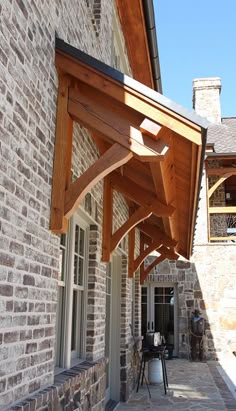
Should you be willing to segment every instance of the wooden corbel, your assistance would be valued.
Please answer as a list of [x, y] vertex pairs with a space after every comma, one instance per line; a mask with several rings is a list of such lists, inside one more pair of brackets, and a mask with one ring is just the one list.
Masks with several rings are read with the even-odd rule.
[[144, 250], [135, 260], [134, 263], [134, 271], [136, 271], [147, 256], [153, 251], [158, 249], [162, 244], [159, 240], [155, 240], [146, 248]]
[[117, 168], [129, 161], [132, 158], [133, 154], [128, 150], [117, 143], [115, 143], [91, 166], [73, 183], [69, 187], [65, 195], [65, 215], [68, 219], [70, 217], [78, 206], [81, 201], [84, 197], [91, 189], [91, 188], [106, 176]]
[[140, 273], [140, 284], [143, 285], [148, 275], [154, 267], [166, 259], [167, 258], [163, 255], [160, 255], [145, 269]]
[[129, 233], [137, 224], [146, 219], [152, 214], [152, 212], [142, 207], [140, 207], [136, 210], [135, 210], [133, 214], [131, 214], [128, 220], [112, 235], [111, 242], [111, 252], [114, 252], [113, 251], [121, 241], [127, 233]]
[[214, 192], [218, 187], [219, 186], [226, 180], [233, 175], [235, 175], [236, 173], [235, 171], [235, 174], [231, 173], [227, 173], [218, 179], [215, 183], [208, 191], [208, 198], [210, 198]]
[[111, 246], [112, 227], [113, 217], [113, 192], [110, 181], [110, 177], [108, 176], [104, 178], [103, 199], [103, 219], [102, 242], [102, 256], [101, 260], [104, 262], [110, 262]]
[[164, 246], [162, 246], [158, 249], [157, 250], [159, 254], [160, 252], [160, 254], [149, 266], [142, 270], [142, 272], [140, 276], [140, 284], [143, 284], [146, 279], [148, 275], [155, 266], [159, 264], [166, 259], [173, 260], [175, 260], [179, 258], [179, 256], [173, 251]]

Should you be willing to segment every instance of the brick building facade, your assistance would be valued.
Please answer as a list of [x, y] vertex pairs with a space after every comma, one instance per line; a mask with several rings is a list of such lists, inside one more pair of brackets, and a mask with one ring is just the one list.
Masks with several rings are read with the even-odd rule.
[[[105, 363], [104, 356], [105, 334], [106, 284], [107, 265], [100, 262], [101, 249], [102, 183], [98, 184], [86, 197], [81, 207], [80, 221], [86, 222], [87, 238], [87, 278], [84, 290], [77, 293], [87, 293], [82, 297], [89, 300], [86, 314], [87, 332], [84, 336], [82, 357], [89, 361], [79, 368], [77, 373], [75, 368], [69, 373], [54, 375], [54, 367], [73, 366], [71, 358], [64, 359], [60, 352], [56, 355], [56, 320], [58, 313], [58, 272], [61, 268], [60, 237], [49, 232], [50, 209], [58, 80], [54, 61], [55, 53], [55, 35], [104, 62], [113, 66], [118, 64], [117, 59], [122, 51], [120, 64], [127, 73], [131, 73], [121, 28], [115, 5], [112, 1], [53, 1], [48, 3], [30, 1], [8, 0], [0, 3], [1, 30], [0, 63], [1, 106], [0, 111], [1, 185], [1, 248], [0, 255], [1, 335], [0, 408], [4, 409], [13, 404], [21, 402], [15, 409], [42, 409], [49, 405], [56, 409], [79, 409], [79, 402], [84, 409], [103, 409], [105, 401]], [[130, 295], [132, 291], [131, 280], [125, 279], [120, 285], [122, 292], [120, 304], [126, 309], [121, 314], [121, 327], [122, 331], [121, 352], [127, 358], [123, 363], [123, 399], [130, 390], [126, 387], [131, 361], [128, 355], [131, 345], [129, 326], [131, 319]], [[80, 126], [74, 126], [74, 134], [72, 168], [73, 178], [80, 174], [97, 156], [97, 149], [88, 132]], [[127, 215], [127, 205], [117, 193], [114, 200], [114, 225], [119, 226]], [[127, 273], [126, 243], [117, 258], [122, 259], [122, 270]], [[121, 45], [121, 51], [114, 41], [114, 32]], [[21, 403], [30, 394], [31, 400]], [[66, 289], [62, 281], [60, 291]], [[37, 396], [32, 396], [35, 391]]]
[[[137, 364], [133, 355], [134, 347], [131, 327], [140, 344], [141, 324], [141, 293], [139, 269], [147, 250], [159, 248], [160, 259], [177, 259], [176, 250], [187, 256], [191, 254], [195, 212], [198, 199], [199, 179], [207, 125], [204, 120], [180, 107], [152, 90], [161, 91], [157, 49], [152, 24], [152, 2], [137, 0], [131, 2], [100, 0], [61, 1], [7, 0], [0, 3], [0, 151], [1, 155], [0, 170], [0, 235], [0, 323], [0, 409], [5, 410], [103, 410], [108, 401], [125, 401], [134, 387]], [[66, 179], [68, 187], [58, 178], [56, 187], [65, 191], [102, 157], [101, 152], [104, 147], [106, 154], [112, 147], [134, 161], [127, 170], [118, 160], [116, 179], [128, 181], [124, 196], [114, 190], [111, 202], [113, 206], [110, 236], [127, 222], [128, 228], [123, 234], [132, 233], [131, 242], [123, 235], [109, 262], [101, 262], [105, 246], [103, 241], [104, 223], [104, 174], [87, 192], [69, 220], [67, 230], [55, 230], [61, 235], [52, 233], [52, 208], [55, 213], [65, 207], [64, 196], [58, 207], [52, 207], [55, 195], [55, 162], [59, 176]], [[90, 104], [100, 96], [104, 109], [102, 113], [107, 121], [104, 133], [109, 129], [110, 134], [103, 136], [101, 145], [95, 143], [102, 133], [94, 135], [95, 114], [92, 124], [87, 120], [89, 131], [73, 118], [71, 160], [57, 162], [58, 136], [69, 125], [59, 120], [65, 98], [64, 111], [70, 119], [68, 77], [75, 103], [81, 87], [86, 109], [89, 93], [93, 93]], [[110, 109], [108, 99], [114, 109], [111, 114], [118, 124], [119, 139], [106, 116]], [[76, 69], [71, 75], [71, 60], [88, 74], [78, 81]], [[89, 70], [97, 75], [95, 83], [87, 84]], [[57, 62], [66, 58], [67, 65], [55, 64], [55, 54]], [[66, 176], [61, 174], [60, 166], [64, 170], [65, 162], [68, 167]], [[140, 226], [140, 222], [150, 217], [149, 223]], [[63, 49], [55, 52], [56, 42]], [[145, 85], [121, 74], [128, 74]], [[139, 48], [132, 46], [138, 37]], [[177, 272], [182, 262], [175, 262]], [[140, 251], [141, 233], [143, 246]], [[111, 66], [121, 71], [112, 71]]]

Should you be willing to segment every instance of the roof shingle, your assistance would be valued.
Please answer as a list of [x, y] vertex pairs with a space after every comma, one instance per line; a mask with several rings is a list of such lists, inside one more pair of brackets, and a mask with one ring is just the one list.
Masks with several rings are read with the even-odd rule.
[[215, 152], [218, 153], [225, 153], [236, 152], [236, 117], [232, 117], [228, 118], [222, 118], [222, 124], [213, 124], [208, 127], [207, 138], [207, 144], [214, 144]]

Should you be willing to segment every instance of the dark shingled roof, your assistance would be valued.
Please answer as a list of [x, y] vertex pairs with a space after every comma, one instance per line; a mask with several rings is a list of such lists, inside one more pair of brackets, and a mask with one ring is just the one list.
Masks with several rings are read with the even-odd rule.
[[214, 144], [214, 148], [216, 153], [225, 153], [236, 152], [236, 117], [232, 117], [228, 118], [222, 118], [222, 124], [213, 124], [208, 127], [207, 136], [207, 144]]

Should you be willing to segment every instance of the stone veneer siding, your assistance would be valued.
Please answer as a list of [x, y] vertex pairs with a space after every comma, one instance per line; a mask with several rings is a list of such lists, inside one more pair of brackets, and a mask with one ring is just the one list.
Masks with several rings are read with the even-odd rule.
[[[102, 0], [99, 18], [99, 28], [96, 20], [96, 27], [86, 0], [38, 2], [31, 0], [5, 0], [0, 6], [1, 31], [0, 36], [0, 149], [1, 156], [0, 167], [0, 236], [0, 305], [1, 309], [0, 352], [0, 408], [4, 409], [8, 406], [52, 384], [54, 380], [54, 353], [57, 294], [57, 282], [59, 262], [59, 237], [49, 232], [50, 207], [55, 131], [58, 80], [54, 62], [55, 52], [55, 33], [70, 44], [107, 63], [111, 64], [113, 1]], [[88, 307], [86, 353], [88, 359], [92, 361], [97, 360], [104, 356], [105, 304], [105, 280], [106, 264], [101, 263], [102, 184], [100, 182], [85, 198], [81, 206], [94, 221], [90, 228], [88, 287]], [[73, 178], [81, 174], [98, 156], [96, 148], [87, 131], [75, 124], [74, 131], [72, 168]], [[128, 209], [122, 197], [115, 192], [114, 197], [114, 227], [119, 227], [128, 216]], [[100, 397], [94, 409], [103, 409], [102, 401]], [[121, 246], [126, 249], [126, 238]], [[129, 288], [128, 281], [123, 287]], [[74, 397], [72, 391], [68, 397]], [[103, 385], [103, 400], [105, 394]]]
[[55, 376], [54, 384], [21, 401], [15, 406], [10, 407], [7, 411], [43, 411], [50, 410], [54, 411], [67, 410], [92, 410], [96, 411], [103, 410], [105, 406], [104, 394], [106, 381], [105, 374], [105, 361], [100, 361], [92, 363], [86, 361], [78, 365]]

